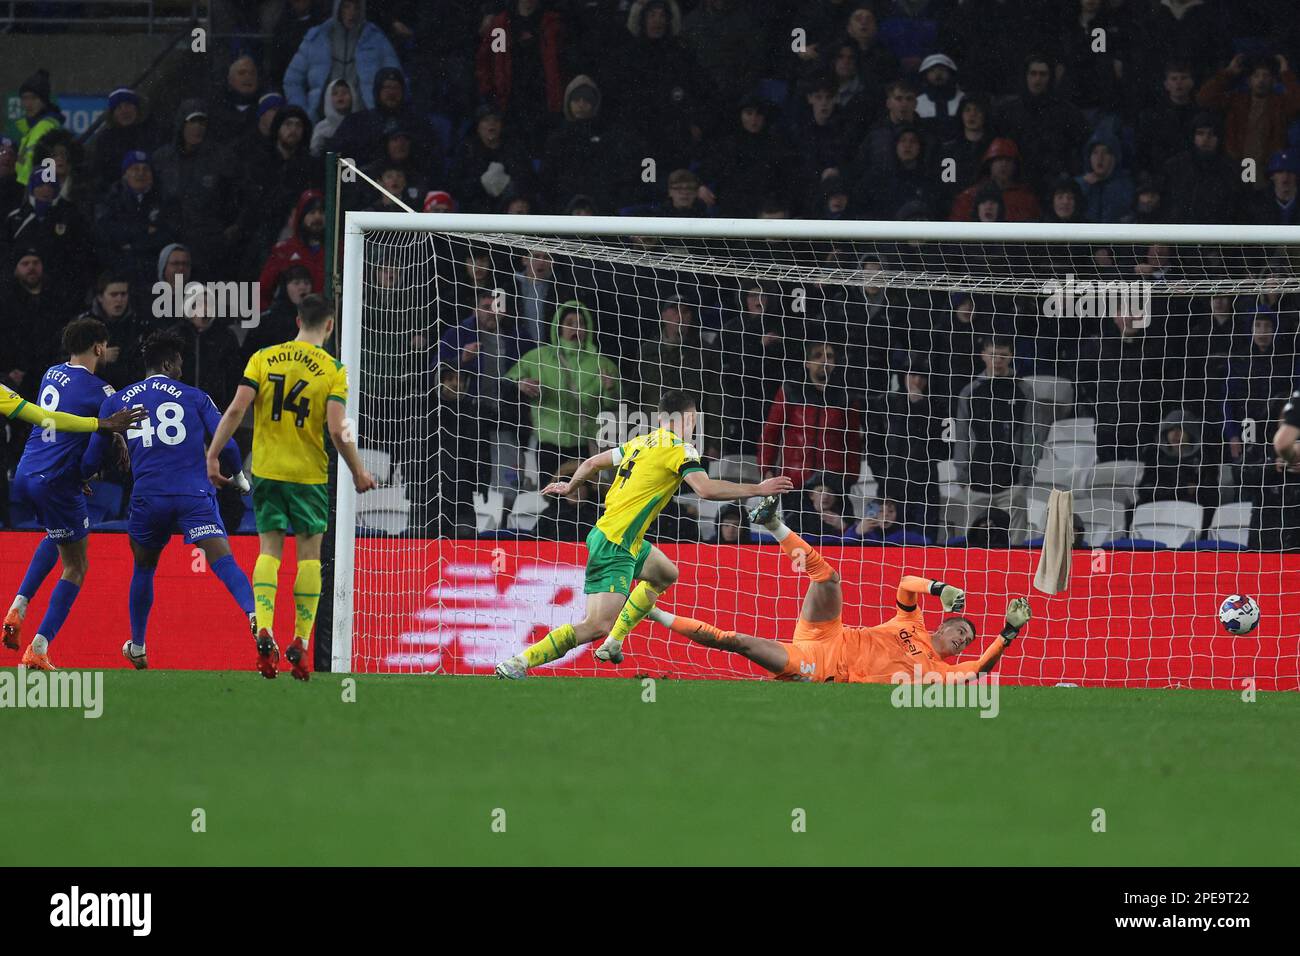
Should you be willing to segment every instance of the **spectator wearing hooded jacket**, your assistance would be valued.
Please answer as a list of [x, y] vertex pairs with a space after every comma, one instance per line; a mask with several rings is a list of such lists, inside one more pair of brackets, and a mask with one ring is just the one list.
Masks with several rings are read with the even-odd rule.
[[442, 174], [441, 166], [432, 161], [441, 154], [441, 145], [431, 125], [411, 105], [403, 72], [398, 68], [386, 67], [377, 71], [372, 90], [374, 107], [345, 117], [327, 148], [353, 159], [361, 167], [381, 157], [386, 135], [400, 128], [410, 135], [413, 155], [430, 158], [431, 168], [425, 172], [431, 178], [439, 178]]
[[1169, 194], [1168, 205], [1171, 221], [1181, 223], [1226, 223], [1236, 221], [1242, 187], [1239, 167], [1222, 152], [1221, 128], [1218, 119], [1211, 113], [1203, 111], [1193, 120], [1194, 132], [1190, 147], [1169, 160], [1164, 171]]
[[717, 203], [720, 214], [738, 217], [754, 217], [767, 197], [783, 194], [786, 190], [794, 157], [793, 149], [783, 130], [770, 123], [771, 105], [757, 96], [747, 96], [738, 106], [738, 123], [706, 150], [700, 172], [705, 183], [700, 196], [708, 204]]
[[594, 321], [585, 304], [575, 299], [561, 303], [552, 317], [548, 344], [539, 346], [526, 353], [506, 375], [509, 380], [515, 382], [528, 409], [538, 443], [538, 463], [542, 482], [548, 482], [564, 461], [586, 458], [594, 447], [599, 428], [598, 414], [613, 407], [618, 398], [620, 387], [617, 365], [599, 352], [595, 340]]
[[1214, 509], [1221, 502], [1222, 492], [1220, 484], [1222, 457], [1221, 448], [1202, 440], [1201, 427], [1182, 408], [1165, 415], [1159, 425], [1159, 441], [1149, 459], [1136, 500], [1138, 504], [1154, 501], [1184, 501], [1197, 504], [1205, 509], [1203, 526], [1208, 527]]
[[326, 20], [332, 8], [331, 0], [286, 0], [280, 14], [271, 30], [270, 49], [267, 60], [268, 71], [273, 81], [278, 81], [282, 87], [286, 72], [309, 30]]
[[861, 183], [857, 200], [860, 208], [865, 209], [872, 219], [896, 219], [902, 208], [910, 203], [919, 203], [925, 218], [933, 218], [938, 199], [934, 185], [937, 179], [927, 160], [925, 153], [925, 141], [917, 128], [907, 126], [896, 128], [895, 159], [892, 169]]
[[300, 304], [303, 298], [315, 291], [310, 271], [304, 265], [296, 264], [289, 267], [282, 272], [270, 306], [260, 314], [258, 324], [249, 330], [242, 345], [242, 356], [245, 361], [260, 349], [294, 339], [298, 335], [297, 319]]
[[950, 218], [953, 222], [975, 218], [977, 196], [990, 184], [999, 190], [1005, 211], [1005, 220], [1015, 222], [1031, 222], [1039, 220], [1041, 213], [1036, 193], [1019, 177], [1021, 153], [1015, 142], [1005, 137], [999, 137], [991, 142], [983, 160], [983, 175], [979, 181], [959, 194], [954, 201]]
[[329, 19], [308, 29], [284, 74], [284, 91], [289, 103], [306, 111], [312, 123], [325, 118], [327, 93], [334, 82], [343, 81], [363, 98], [359, 109], [374, 109], [377, 101], [374, 93], [377, 74], [383, 69], [400, 69], [401, 64], [397, 54], [382, 29], [368, 20], [365, 0], [334, 0], [333, 12]]
[[704, 108], [704, 83], [693, 56], [681, 41], [682, 17], [676, 0], [635, 0], [629, 9], [622, 55], [612, 64], [612, 76], [606, 86], [610, 109], [624, 117], [663, 170], [687, 167], [696, 157], [708, 117]]
[[95, 257], [89, 226], [80, 211], [60, 194], [61, 183], [53, 173], [49, 178], [39, 171], [28, 180], [27, 196], [23, 204], [9, 214], [4, 223], [4, 248], [35, 247], [40, 253], [47, 281], [81, 293], [90, 283], [95, 271]]
[[920, 125], [928, 130], [937, 141], [945, 141], [956, 136], [961, 129], [960, 110], [965, 93], [957, 84], [957, 65], [950, 57], [942, 53], [933, 53], [922, 60], [918, 71], [924, 83], [917, 98], [916, 113]]
[[1249, 348], [1242, 354], [1229, 358], [1225, 395], [1223, 433], [1228, 442], [1234, 460], [1240, 460], [1243, 453], [1244, 422], [1251, 421], [1259, 423], [1258, 433], [1280, 417], [1281, 407], [1293, 389], [1297, 374], [1297, 365], [1293, 347], [1286, 347], [1287, 338], [1278, 331], [1278, 314], [1275, 307], [1260, 302], [1251, 320]]
[[113, 186], [121, 177], [123, 157], [129, 152], [139, 151], [150, 152], [158, 145], [160, 134], [153, 122], [143, 116], [140, 97], [133, 89], [122, 87], [112, 91], [109, 95], [104, 128], [97, 134], [93, 142], [93, 176], [96, 188], [101, 194]]
[[1121, 222], [1130, 212], [1135, 198], [1135, 186], [1131, 174], [1120, 166], [1122, 157], [1119, 139], [1104, 126], [1094, 133], [1085, 146], [1084, 155], [1085, 172], [1075, 179], [1082, 193], [1085, 213], [1089, 221], [1101, 223]]
[[801, 377], [797, 380], [786, 380], [777, 391], [764, 423], [758, 453], [758, 464], [766, 477], [779, 473], [789, 476], [796, 486], [803, 486], [814, 473], [823, 472], [837, 477], [844, 487], [857, 481], [862, 453], [862, 415], [843, 388], [833, 383], [838, 363], [835, 346], [822, 342], [809, 342], [806, 347]]
[[308, 144], [311, 133], [311, 123], [305, 111], [295, 105], [278, 109], [270, 130], [270, 138], [247, 160], [249, 200], [244, 206], [241, 233], [250, 236], [245, 256], [255, 265], [260, 264], [277, 239], [298, 199], [306, 191], [323, 186], [321, 164], [310, 156]]
[[269, 308], [272, 294], [278, 285], [281, 273], [292, 265], [300, 264], [306, 267], [311, 275], [314, 289], [324, 289], [324, 238], [325, 228], [324, 197], [320, 190], [305, 190], [298, 199], [291, 221], [292, 236], [275, 244], [261, 271], [259, 279], [261, 295], [260, 309]]
[[155, 179], [148, 154], [142, 151], [130, 151], [121, 159], [121, 174], [98, 205], [95, 214], [95, 235], [99, 244], [98, 257], [109, 267], [127, 277], [132, 288], [137, 290], [151, 286], [155, 279], [156, 263], [161, 250], [178, 239], [178, 212], [174, 204], [165, 201]]
[[158, 149], [152, 156], [153, 168], [163, 202], [175, 205], [178, 211], [181, 234], [192, 250], [196, 270], [203, 275], [215, 273], [229, 258], [229, 252], [238, 237], [238, 204], [244, 185], [238, 180], [243, 168], [232, 164], [222, 143], [214, 139], [208, 120], [207, 107], [201, 99], [186, 99], [178, 106], [172, 141]]
[[19, 183], [26, 187], [36, 161], [36, 148], [40, 140], [52, 131], [62, 127], [65, 118], [58, 106], [52, 99], [50, 74], [45, 69], [39, 69], [20, 85], [19, 92], [23, 116], [14, 123], [19, 137], [16, 166], [16, 175]]
[[575, 194], [589, 195], [601, 208], [616, 209], [628, 203], [629, 195], [626, 157], [634, 151], [603, 116], [600, 87], [589, 76], [579, 75], [570, 82], [564, 94], [564, 125], [549, 136], [542, 158], [540, 176], [552, 208], [561, 209]]
[[313, 157], [319, 158], [324, 155], [328, 143], [335, 135], [344, 118], [359, 108], [356, 94], [346, 80], [340, 79], [331, 82], [327, 88], [323, 103], [324, 118], [313, 126], [310, 144], [310, 152]]
[[551, 118], [567, 109], [563, 63], [565, 41], [563, 20], [558, 12], [545, 8], [541, 0], [513, 0], [504, 11], [491, 18], [482, 30], [475, 68], [480, 99], [502, 110], [512, 127], [527, 138], [536, 133]]

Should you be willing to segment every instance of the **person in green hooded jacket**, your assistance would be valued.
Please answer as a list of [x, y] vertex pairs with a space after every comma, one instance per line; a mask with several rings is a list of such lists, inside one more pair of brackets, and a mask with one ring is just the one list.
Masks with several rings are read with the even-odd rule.
[[598, 429], [598, 414], [613, 407], [618, 398], [620, 387], [617, 364], [597, 351], [593, 318], [589, 309], [574, 298], [560, 304], [552, 316], [549, 345], [541, 345], [526, 353], [506, 376], [516, 383], [525, 402], [529, 405], [532, 424], [537, 434], [539, 471], [543, 481], [550, 481], [563, 461], [586, 458], [592, 448]]

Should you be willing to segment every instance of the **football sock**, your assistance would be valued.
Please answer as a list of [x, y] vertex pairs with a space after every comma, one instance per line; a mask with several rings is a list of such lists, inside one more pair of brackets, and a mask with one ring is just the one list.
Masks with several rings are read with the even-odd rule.
[[697, 639], [702, 636], [712, 639], [702, 643], [726, 647], [736, 636], [736, 631], [724, 631], [711, 624], [688, 617], [678, 615], [671, 617], [671, 623], [666, 624], [672, 631], [690, 638]]
[[777, 537], [780, 545], [786, 554], [795, 562], [802, 560], [804, 569], [814, 582], [822, 582], [830, 579], [834, 573], [834, 568], [826, 561], [797, 534], [786, 528], [786, 535]]
[[311, 636], [321, 591], [321, 560], [299, 560], [294, 586], [295, 620], [295, 637], [301, 638], [305, 647]]
[[131, 642], [138, 647], [144, 647], [147, 622], [154, 597], [154, 582], [155, 568], [145, 568], [136, 566], [130, 582], [128, 596]]
[[12, 609], [17, 610], [21, 615], [25, 613], [27, 603], [36, 593], [59, 559], [58, 546], [51, 540], [45, 537], [37, 547], [22, 581]]
[[80, 586], [68, 580], [60, 579], [56, 584], [51, 595], [50, 601], [38, 629], [38, 634], [48, 640], [53, 639], [61, 628], [80, 590]]
[[259, 554], [255, 564], [253, 576], [253, 586], [255, 598], [255, 609], [258, 628], [271, 631], [273, 627], [278, 577], [281, 559], [265, 554]]
[[211, 568], [238, 604], [240, 608], [246, 615], [254, 612], [254, 600], [252, 588], [246, 576], [235, 560], [232, 554], [227, 554], [212, 563]]
[[16, 612], [21, 620], [25, 615], [30, 600], [25, 596], [20, 594], [15, 596], [13, 603], [11, 605], [11, 612]]
[[40, 655], [46, 654], [48, 650], [48, 639], [42, 635], [38, 633], [33, 640], [30, 648], [33, 654]]
[[531, 668], [560, 659], [577, 645], [576, 633], [573, 625], [565, 624], [551, 631], [539, 641], [525, 649], [519, 656], [523, 659], [527, 667]]
[[610, 632], [609, 637], [621, 643], [644, 618], [653, 607], [662, 594], [643, 581], [636, 586], [622, 608], [615, 624]]

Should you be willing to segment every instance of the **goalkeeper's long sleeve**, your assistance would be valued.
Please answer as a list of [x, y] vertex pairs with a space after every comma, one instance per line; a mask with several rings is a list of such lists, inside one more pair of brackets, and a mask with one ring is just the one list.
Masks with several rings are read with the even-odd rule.
[[901, 579], [896, 596], [896, 602], [901, 606], [907, 608], [915, 608], [919, 603], [920, 594], [930, 592], [934, 581], [923, 577], [912, 575], [906, 575]]
[[47, 422], [51, 423], [56, 431], [72, 433], [91, 433], [99, 430], [99, 420], [95, 417], [77, 416], [62, 412], [48, 410], [27, 402], [19, 408], [14, 417], [28, 424], [44, 428]]
[[953, 664], [948, 664], [944, 662], [935, 662], [937, 669], [944, 673], [963, 673], [973, 676], [991, 670], [1010, 643], [1003, 638], [999, 636], [994, 639], [977, 660]]

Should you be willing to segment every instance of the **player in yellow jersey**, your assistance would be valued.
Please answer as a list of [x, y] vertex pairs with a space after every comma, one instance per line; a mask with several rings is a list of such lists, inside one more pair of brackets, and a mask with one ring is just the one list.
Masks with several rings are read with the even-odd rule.
[[254, 511], [261, 545], [253, 576], [258, 632], [258, 668], [265, 678], [275, 678], [280, 653], [272, 632], [278, 577], [286, 529], [293, 528], [297, 543], [297, 571], [294, 584], [295, 636], [285, 651], [295, 678], [306, 681], [310, 675], [307, 652], [321, 591], [320, 544], [329, 521], [328, 458], [324, 443], [325, 431], [350, 470], [358, 493], [375, 488], [374, 479], [364, 468], [354, 442], [343, 431], [348, 388], [346, 369], [322, 347], [334, 333], [334, 310], [323, 296], [312, 294], [303, 298], [297, 319], [299, 334], [295, 340], [259, 350], [250, 358], [239, 387], [209, 446], [208, 473], [217, 486], [228, 484], [216, 456], [242, 422], [250, 404], [255, 408], [252, 458]]
[[587, 459], [575, 470], [572, 479], [547, 485], [542, 494], [565, 495], [599, 470], [618, 469], [606, 496], [602, 515], [586, 540], [588, 555], [584, 591], [587, 596], [584, 620], [556, 628], [523, 652], [498, 664], [495, 671], [499, 678], [522, 679], [529, 668], [558, 660], [575, 647], [609, 635], [596, 653], [597, 660], [618, 664], [623, 659], [622, 642], [679, 576], [677, 567], [659, 550], [644, 539], [647, 530], [684, 481], [704, 500], [735, 500], [783, 493], [793, 487], [791, 480], [781, 475], [753, 485], [709, 478], [697, 450], [680, 436], [694, 433], [697, 412], [694, 399], [680, 392], [667, 392], [659, 402], [659, 429]]
[[88, 433], [102, 430], [107, 432], [120, 433], [127, 431], [132, 425], [145, 417], [149, 413], [142, 409], [122, 409], [106, 419], [73, 415], [61, 412], [48, 410], [28, 402], [5, 386], [0, 385], [0, 417], [9, 420], [16, 420], [38, 427], [52, 427], [55, 432]]

